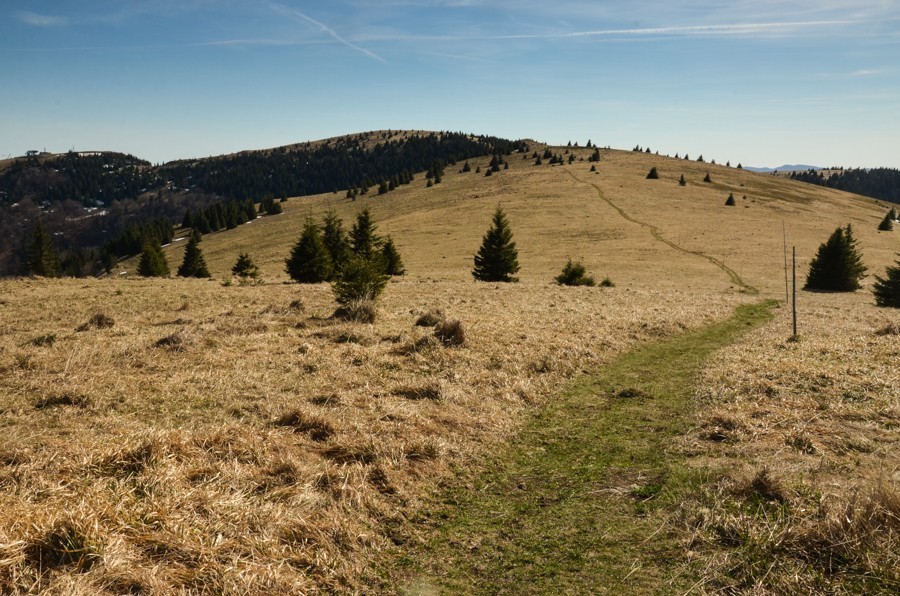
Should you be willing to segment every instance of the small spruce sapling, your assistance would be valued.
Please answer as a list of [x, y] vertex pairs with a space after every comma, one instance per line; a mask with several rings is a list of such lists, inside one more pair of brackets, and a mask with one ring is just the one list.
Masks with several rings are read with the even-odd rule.
[[233, 275], [234, 275], [245, 281], [249, 279], [257, 279], [259, 275], [258, 268], [252, 260], [248, 253], [244, 252], [241, 252], [231, 270]]
[[587, 286], [591, 287], [595, 286], [595, 281], [593, 277], [587, 275], [585, 265], [581, 262], [575, 262], [569, 258], [560, 275], [554, 279], [559, 285], [576, 286]]

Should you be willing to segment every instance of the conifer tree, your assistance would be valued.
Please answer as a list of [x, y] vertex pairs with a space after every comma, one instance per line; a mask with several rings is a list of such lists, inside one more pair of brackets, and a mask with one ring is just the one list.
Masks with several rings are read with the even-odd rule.
[[159, 241], [155, 239], [151, 239], [144, 246], [139, 262], [137, 270], [138, 274], [145, 277], [168, 277], [170, 273], [169, 267], [161, 248]]
[[712, 182], [711, 179], [709, 172], [707, 172], [703, 180], [703, 182], [710, 183]]
[[886, 307], [900, 308], [900, 259], [895, 264], [895, 265], [887, 268], [885, 279], [875, 275], [876, 280], [873, 289], [877, 306]]
[[259, 276], [258, 269], [247, 252], [241, 252], [231, 271], [233, 275], [237, 276], [244, 280], [248, 278], [256, 279]]
[[289, 257], [286, 261], [286, 271], [291, 279], [299, 283], [317, 283], [325, 281], [331, 277], [333, 268], [330, 256], [323, 240], [321, 231], [312, 218], [307, 218], [302, 232]]
[[686, 186], [686, 181], [684, 176], [683, 173], [680, 177], [679, 181], [679, 185], [682, 186]]
[[333, 271], [332, 277], [338, 274], [343, 265], [349, 257], [350, 251], [349, 241], [346, 233], [344, 229], [342, 220], [337, 215], [333, 209], [326, 213], [323, 223], [323, 241], [331, 259]]
[[659, 175], [656, 167], [652, 167], [648, 174], [647, 173], [646, 179], [658, 179]]
[[860, 288], [859, 280], [864, 276], [866, 268], [862, 263], [852, 232], [852, 228], [849, 223], [845, 228], [838, 227], [832, 234], [827, 241], [820, 246], [816, 255], [810, 265], [805, 289], [850, 292]]
[[186, 246], [182, 264], [177, 271], [177, 275], [181, 277], [210, 278], [211, 276], [209, 272], [199, 245], [202, 236], [196, 231], [191, 234], [191, 236]]
[[39, 221], [25, 245], [25, 274], [47, 277], [57, 277], [60, 272], [61, 263], [53, 243], [52, 236], [45, 231]]
[[893, 218], [889, 212], [884, 218], [879, 225], [878, 228], [879, 231], [893, 231]]
[[733, 194], [734, 193], [730, 193], [725, 203], [726, 206], [735, 206], [736, 204]]
[[400, 276], [405, 274], [405, 269], [400, 255], [391, 237], [387, 236], [381, 251], [381, 259], [383, 263], [385, 274], [392, 276]]
[[368, 207], [359, 213], [355, 222], [350, 231], [350, 247], [355, 254], [365, 259], [371, 259], [374, 255], [380, 251], [383, 242], [381, 237], [377, 234], [375, 225]]
[[341, 272], [331, 285], [336, 300], [339, 304], [347, 306], [360, 301], [375, 301], [385, 288], [390, 278], [385, 272], [379, 259], [366, 259], [354, 253], [350, 256]]
[[516, 244], [512, 240], [512, 234], [507, 218], [499, 204], [492, 218], [492, 225], [484, 236], [481, 247], [474, 258], [474, 268], [472, 273], [476, 280], [485, 281], [513, 282], [518, 280], [514, 275], [519, 269]]

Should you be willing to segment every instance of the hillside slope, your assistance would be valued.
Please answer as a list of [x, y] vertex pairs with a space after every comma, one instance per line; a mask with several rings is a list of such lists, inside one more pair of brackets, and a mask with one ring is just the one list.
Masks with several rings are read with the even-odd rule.
[[[534, 160], [515, 153], [508, 158], [510, 168], [485, 178], [490, 156], [470, 160], [471, 173], [458, 173], [463, 164], [448, 166], [442, 183], [427, 189], [421, 175], [411, 184], [384, 195], [371, 194], [351, 201], [342, 192], [289, 199], [283, 215], [259, 219], [238, 229], [206, 236], [202, 246], [214, 277], [226, 277], [239, 251], [249, 251], [267, 279], [286, 279], [282, 265], [307, 216], [320, 219], [328, 209], [335, 209], [348, 228], [361, 208], [369, 207], [383, 234], [391, 234], [402, 253], [410, 276], [449, 280], [468, 280], [473, 256], [498, 204], [507, 211], [520, 253], [521, 279], [550, 282], [569, 258], [582, 258], [589, 270], [629, 286], [730, 289], [729, 278], [707, 260], [672, 248], [652, 235], [649, 226], [655, 227], [662, 238], [689, 251], [701, 252], [719, 260], [756, 286], [777, 296], [784, 294], [784, 223], [789, 248], [796, 245], [801, 282], [815, 250], [838, 225], [853, 224], [870, 272], [879, 272], [892, 262], [899, 243], [896, 234], [877, 232], [877, 226], [887, 209], [872, 199], [743, 170], [628, 151], [604, 150], [596, 173], [585, 160], [566, 165], [533, 165]], [[182, 250], [177, 242], [166, 250], [171, 265], [178, 266]], [[569, 151], [586, 160], [592, 151], [578, 148]], [[646, 180], [650, 167], [658, 167], [659, 180]], [[736, 197], [736, 207], [724, 206], [729, 193]], [[684, 175], [688, 185], [678, 186], [679, 176]], [[708, 172], [712, 183], [702, 182]]]

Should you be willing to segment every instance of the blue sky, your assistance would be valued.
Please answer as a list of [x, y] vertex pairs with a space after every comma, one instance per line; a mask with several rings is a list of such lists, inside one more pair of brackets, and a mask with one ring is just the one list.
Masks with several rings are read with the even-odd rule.
[[36, 148], [51, 151], [102, 149], [128, 152], [156, 162], [267, 147], [374, 129], [452, 130], [564, 143], [570, 140], [627, 148], [639, 144], [657, 150], [749, 165], [900, 166], [900, 0], [571, 1], [567, 0], [275, 0], [6, 0], [0, 4], [0, 159]]

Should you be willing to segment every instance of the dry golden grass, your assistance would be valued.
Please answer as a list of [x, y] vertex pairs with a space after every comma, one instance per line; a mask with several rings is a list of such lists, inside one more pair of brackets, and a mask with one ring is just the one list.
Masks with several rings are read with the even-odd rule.
[[[723, 318], [741, 298], [734, 294], [703, 295], [642, 289], [563, 288], [549, 284], [494, 285], [409, 279], [389, 284], [375, 325], [349, 324], [329, 318], [336, 306], [327, 286], [267, 285], [224, 287], [210, 280], [0, 281], [4, 313], [0, 353], [0, 591], [93, 592], [294, 592], [356, 589], [366, 561], [388, 541], [392, 520], [401, 520], [453, 465], [470, 465], [517, 426], [524, 408], [547, 397], [571, 376], [595, 367], [634, 344]], [[432, 328], [414, 325], [421, 314], [438, 309], [465, 327], [465, 343], [444, 347]], [[113, 320], [78, 332], [87, 322]], [[52, 344], [33, 339], [54, 335]]]
[[[234, 231], [207, 235], [201, 245], [213, 276], [225, 280], [239, 252], [248, 251], [261, 270], [263, 284], [225, 287], [216, 281], [128, 279], [131, 274], [90, 281], [1, 281], [0, 295], [0, 591], [214, 593], [355, 591], [369, 556], [391, 540], [391, 526], [402, 521], [453, 467], [473, 465], [519, 426], [524, 409], [545, 399], [569, 380], [637, 344], [721, 319], [746, 298], [729, 276], [707, 258], [671, 248], [639, 222], [656, 227], [660, 237], [722, 261], [767, 295], [780, 296], [782, 284], [781, 218], [805, 262], [835, 226], [851, 221], [857, 226], [866, 263], [874, 273], [893, 261], [896, 237], [873, 232], [883, 212], [874, 202], [748, 172], [627, 152], [605, 151], [597, 175], [586, 162], [538, 168], [518, 154], [509, 157], [510, 168], [487, 178], [473, 171], [490, 159], [472, 160], [473, 173], [458, 174], [449, 166], [443, 183], [427, 189], [423, 177], [386, 195], [349, 201], [342, 194], [290, 199], [283, 215], [259, 219]], [[287, 285], [282, 265], [306, 218], [334, 208], [348, 226], [363, 206], [370, 207], [382, 234], [392, 234], [410, 274], [389, 284], [373, 325], [338, 321], [329, 287]], [[804, 322], [802, 342], [783, 346], [772, 339], [742, 347], [760, 363], [773, 354], [802, 353], [811, 370], [832, 362], [832, 386], [868, 395], [897, 373], [865, 366], [869, 344], [847, 343], [847, 355], [832, 356]], [[499, 202], [508, 214], [520, 252], [522, 284], [482, 284], [471, 281], [472, 258]], [[806, 471], [805, 435], [818, 454], [846, 438], [823, 439], [802, 408], [773, 403], [769, 426], [785, 417], [795, 431], [747, 453], [755, 465], [776, 452]], [[876, 346], [896, 345], [895, 335], [876, 335], [870, 297], [863, 291], [850, 298], [814, 295], [809, 303]], [[709, 399], [739, 399], [744, 382], [769, 383], [768, 369], [735, 370], [737, 356], [730, 352], [709, 373], [725, 370], [722, 394], [709, 392]], [[614, 280], [616, 288], [561, 288], [551, 283], [569, 257], [582, 259], [591, 275]], [[885, 432], [872, 410], [854, 422], [853, 444], [872, 444], [872, 459]], [[716, 404], [722, 434], [752, 428]], [[173, 268], [181, 261], [181, 242], [166, 252]], [[415, 324], [426, 313], [445, 330]], [[737, 209], [722, 206], [729, 191], [739, 197]], [[838, 418], [847, 405], [837, 401], [826, 412]], [[644, 180], [652, 164], [659, 168], [661, 180]], [[870, 312], [864, 324], [846, 312]], [[713, 184], [699, 182], [709, 169]], [[682, 170], [690, 184], [677, 186]], [[788, 469], [772, 468], [779, 480]]]
[[791, 341], [790, 315], [785, 308], [778, 320], [719, 353], [707, 367], [698, 394], [705, 412], [683, 446], [697, 468], [719, 470], [720, 476], [698, 500], [684, 504], [683, 519], [691, 530], [691, 549], [709, 557], [707, 576], [710, 588], [780, 593], [894, 591], [900, 584], [900, 369], [897, 365], [900, 349], [897, 337], [883, 331], [896, 328], [900, 319], [896, 310], [875, 308], [866, 294], [803, 293], [800, 297], [800, 341]]

